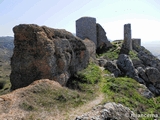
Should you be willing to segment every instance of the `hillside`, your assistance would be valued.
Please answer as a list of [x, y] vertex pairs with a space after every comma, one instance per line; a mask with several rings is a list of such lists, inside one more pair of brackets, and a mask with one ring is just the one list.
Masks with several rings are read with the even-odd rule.
[[9, 76], [11, 71], [10, 63], [10, 59], [13, 53], [14, 44], [13, 43], [14, 38], [12, 37], [6, 36], [8, 37], [0, 37], [0, 94], [3, 94], [9, 91], [10, 87], [10, 86]]
[[[79, 29], [78, 37], [63, 29], [56, 29], [44, 26], [40, 26], [33, 24], [21, 24], [14, 27], [13, 30], [15, 37], [13, 54], [11, 57], [11, 63], [9, 62], [3, 56], [3, 63], [0, 67], [2, 72], [0, 82], [0, 119], [5, 120], [5, 119], [42, 120], [89, 120], [93, 119], [98, 120], [149, 120], [158, 120], [160, 116], [160, 60], [144, 47], [140, 45], [140, 39], [131, 39], [130, 33], [122, 40], [118, 40], [110, 42], [106, 37], [106, 33], [100, 24], [96, 23], [95, 18], [83, 17], [78, 20]], [[125, 27], [127, 28], [125, 32], [130, 32], [130, 24], [126, 24]], [[89, 33], [83, 32], [91, 28], [94, 30]], [[83, 23], [89, 26], [88, 20], [91, 26], [90, 27], [82, 26], [80, 25]], [[11, 49], [10, 45], [3, 45], [3, 49], [6, 46]], [[97, 34], [93, 37], [92, 33]], [[92, 36], [94, 41], [91, 40]]]
[[150, 42], [146, 42], [141, 44], [146, 47], [152, 54], [156, 56], [160, 59], [160, 48], [159, 50], [160, 42], [158, 41], [154, 41]]
[[[104, 104], [110, 102], [114, 102], [118, 104], [121, 104], [131, 109], [136, 114], [154, 114], [156, 115], [160, 113], [160, 102], [160, 97], [153, 97], [149, 99], [143, 96], [147, 89], [145, 86], [140, 84], [134, 80], [130, 78], [126, 77], [121, 77], [115, 78], [108, 70], [104, 70], [96, 64], [91, 63], [87, 68], [79, 72], [76, 76], [72, 78], [72, 82], [68, 83], [68, 88], [61, 87], [58, 83], [48, 80], [41, 80], [35, 82], [29, 86], [24, 88], [18, 89], [6, 95], [1, 96], [1, 105], [0, 114], [1, 112], [0, 119], [6, 118], [8, 119], [13, 118], [29, 120], [28, 119], [34, 120], [37, 119], [60, 119], [58, 120], [67, 119], [69, 120], [82, 115], [83, 113], [87, 112], [99, 104]], [[109, 50], [108, 52], [99, 57], [109, 57], [109, 59], [116, 59], [118, 51], [113, 52], [111, 57]], [[138, 119], [152, 120], [152, 118], [140, 118]], [[97, 97], [101, 95], [104, 97]], [[117, 48], [113, 49], [118, 50], [118, 46]]]

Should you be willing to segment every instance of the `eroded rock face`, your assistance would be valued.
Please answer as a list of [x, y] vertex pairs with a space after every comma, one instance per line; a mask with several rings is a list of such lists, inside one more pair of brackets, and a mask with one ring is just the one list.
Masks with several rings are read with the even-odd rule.
[[106, 35], [106, 33], [102, 26], [101, 25], [97, 23], [96, 25], [97, 31], [97, 52], [103, 51], [101, 52], [108, 50], [111, 46], [112, 48], [112, 44], [111, 44], [109, 40], [108, 42], [108, 39]]
[[110, 72], [114, 74], [115, 78], [116, 77], [122, 76], [121, 72], [117, 66], [115, 62], [111, 61], [109, 61], [104, 65], [105, 69], [109, 70]]
[[158, 69], [151, 67], [147, 67], [145, 71], [146, 75], [147, 75], [150, 82], [154, 85], [157, 85], [155, 84], [160, 83], [160, 71], [159, 73]]
[[41, 27], [37, 25], [31, 24], [22, 24], [17, 26], [13, 28], [15, 40], [14, 41], [15, 48], [14, 49], [14, 53], [11, 59], [11, 71], [10, 80], [12, 85], [11, 89], [15, 89], [29, 85], [31, 83], [36, 80], [40, 79], [44, 79], [44, 78], [57, 81], [62, 85], [65, 85], [71, 75], [72, 75], [78, 71], [83, 69], [88, 65], [89, 59], [89, 53], [84, 43], [79, 38], [75, 37], [69, 32], [65, 31], [67, 30], [54, 29], [43, 26]]
[[89, 56], [91, 60], [91, 61], [95, 61], [96, 59], [96, 47], [93, 41], [90, 40], [86, 38], [87, 39], [82, 40], [82, 42], [86, 45], [87, 49], [89, 52]]
[[149, 67], [148, 66], [156, 68], [160, 71], [160, 60], [156, 57], [149, 51], [145, 48], [146, 47], [134, 45], [134, 49], [138, 54], [138, 58], [142, 61], [145, 66], [145, 67]]
[[120, 69], [124, 76], [125, 75], [129, 77], [134, 79], [140, 83], [143, 83], [144, 85], [144, 80], [139, 77], [137, 73], [136, 69], [135, 69], [133, 64], [132, 61], [128, 55], [124, 54], [120, 54], [117, 61], [117, 65], [119, 69]]
[[136, 73], [135, 69], [131, 60], [128, 55], [124, 54], [120, 54], [117, 61], [117, 65], [120, 70], [126, 75], [129, 77], [136, 79], [134, 78], [139, 75], [136, 74]]

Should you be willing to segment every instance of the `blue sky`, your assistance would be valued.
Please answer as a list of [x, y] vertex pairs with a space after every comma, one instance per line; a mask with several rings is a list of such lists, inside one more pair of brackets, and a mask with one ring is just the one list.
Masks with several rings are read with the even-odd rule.
[[75, 34], [75, 21], [81, 17], [86, 16], [94, 17], [97, 19], [97, 23], [101, 24], [107, 33], [107, 37], [112, 40], [119, 39], [123, 39], [123, 26], [127, 23], [131, 23], [132, 33], [132, 38], [141, 38], [143, 42], [146, 41], [151, 41], [160, 40], [160, 0], [0, 0], [0, 36], [5, 36], [9, 35], [13, 36], [12, 28], [16, 25], [25, 23], [28, 24], [32, 24], [45, 25], [54, 28], [65, 29]]

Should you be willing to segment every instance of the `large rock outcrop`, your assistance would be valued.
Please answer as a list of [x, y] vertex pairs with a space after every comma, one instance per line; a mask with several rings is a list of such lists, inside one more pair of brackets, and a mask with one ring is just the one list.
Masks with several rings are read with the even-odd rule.
[[111, 44], [109, 40], [108, 42], [108, 39], [106, 35], [106, 33], [102, 26], [101, 25], [97, 23], [96, 25], [97, 31], [97, 52], [101, 53], [102, 52], [108, 50], [111, 46], [112, 48], [112, 44]]
[[91, 61], [96, 61], [96, 47], [93, 41], [90, 40], [86, 38], [86, 39], [83, 40], [83, 42], [86, 46], [88, 51], [89, 51], [89, 57]]
[[108, 70], [112, 73], [113, 73], [115, 77], [123, 76], [122, 75], [122, 74], [120, 70], [117, 66], [116, 62], [112, 61], [108, 61], [107, 63], [106, 61], [106, 65], [105, 63], [104, 68]]
[[71, 33], [66, 31], [67, 30], [54, 29], [43, 26], [41, 27], [37, 25], [31, 24], [22, 24], [18, 25], [13, 28], [15, 40], [14, 41], [15, 48], [14, 49], [14, 53], [11, 59], [11, 72], [10, 79], [12, 86], [11, 88], [12, 90], [29, 85], [31, 83], [36, 80], [41, 79], [48, 79], [58, 81], [61, 85], [65, 85], [68, 81], [69, 77], [78, 71], [83, 69], [88, 65], [89, 59], [89, 53], [85, 45], [82, 41], [82, 40], [78, 38], [73, 36]]

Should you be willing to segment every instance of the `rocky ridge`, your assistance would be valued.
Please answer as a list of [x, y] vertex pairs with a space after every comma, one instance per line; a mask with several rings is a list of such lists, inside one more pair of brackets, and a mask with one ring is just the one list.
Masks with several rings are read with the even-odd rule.
[[[15, 44], [14, 53], [11, 59], [11, 64], [12, 72], [10, 76], [12, 85], [12, 90], [27, 86], [28, 85], [37, 80], [46, 78], [55, 81], [59, 82], [63, 86], [65, 86], [69, 79], [71, 77], [79, 71], [87, 67], [90, 59], [92, 59], [96, 64], [98, 60], [101, 66], [113, 73], [115, 77], [127, 76], [132, 78], [142, 84], [146, 85], [150, 89], [146, 91], [142, 94], [149, 99], [153, 97], [152, 93], [156, 95], [156, 96], [160, 95], [160, 84], [159, 80], [160, 76], [159, 67], [159, 61], [149, 52], [143, 47], [139, 45], [132, 43], [133, 50], [137, 52], [139, 60], [132, 60], [128, 55], [124, 54], [120, 54], [117, 60], [112, 61], [107, 59], [102, 59], [96, 60], [97, 45], [90, 39], [86, 36], [83, 40], [77, 37], [73, 36], [70, 32], [63, 30], [50, 28], [45, 26], [40, 27], [40, 26], [32, 24], [22, 24], [12, 28], [15, 34], [15, 38], [14, 43]], [[110, 103], [106, 103], [105, 105], [101, 105], [94, 107], [92, 111], [85, 114], [76, 118], [77, 120], [82, 119], [126, 119], [126, 120], [130, 119], [137, 120], [132, 111], [120, 104]], [[108, 50], [111, 43], [107, 41], [106, 34], [104, 30], [101, 26], [97, 24], [99, 33], [99, 39], [95, 42], [104, 43]], [[3, 107], [5, 101], [2, 96], [1, 102]], [[46, 82], [43, 80], [41, 80], [41, 83]], [[3, 114], [6, 111], [1, 110]], [[6, 113], [6, 118], [8, 117]]]

